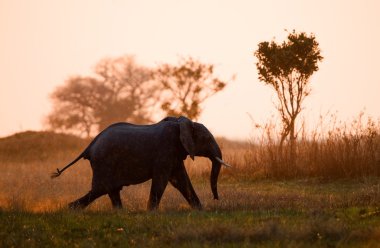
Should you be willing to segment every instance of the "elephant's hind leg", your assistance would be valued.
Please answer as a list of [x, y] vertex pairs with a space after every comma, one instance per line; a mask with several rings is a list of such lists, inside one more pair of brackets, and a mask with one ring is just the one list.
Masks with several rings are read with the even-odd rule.
[[82, 197], [70, 203], [68, 206], [71, 209], [83, 209], [86, 207], [96, 199], [104, 194], [102, 193], [97, 192], [91, 191]]
[[121, 209], [122, 207], [122, 200], [121, 202], [120, 192], [121, 188], [119, 188], [117, 189], [112, 191], [108, 193], [109, 198], [110, 197], [113, 208], [117, 209]]

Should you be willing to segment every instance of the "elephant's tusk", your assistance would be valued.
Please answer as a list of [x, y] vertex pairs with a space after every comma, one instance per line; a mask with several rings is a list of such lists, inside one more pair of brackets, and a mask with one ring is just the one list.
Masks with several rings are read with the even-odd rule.
[[232, 168], [232, 166], [228, 164], [218, 157], [215, 157], [215, 159], [223, 165], [230, 168], [231, 166]]

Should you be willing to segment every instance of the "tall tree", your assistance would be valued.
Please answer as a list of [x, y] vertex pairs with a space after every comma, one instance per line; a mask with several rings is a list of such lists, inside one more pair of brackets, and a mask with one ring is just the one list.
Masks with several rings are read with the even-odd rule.
[[69, 78], [64, 85], [56, 89], [52, 95], [53, 105], [53, 110], [47, 118], [47, 122], [50, 127], [54, 129], [58, 129], [88, 136], [107, 127], [109, 124], [120, 121], [130, 121], [135, 123], [150, 122], [149, 109], [154, 103], [153, 99], [156, 97], [157, 88], [152, 80], [152, 73], [150, 69], [137, 65], [132, 57], [126, 56], [112, 59], [105, 59], [99, 62], [95, 68], [96, 77], [82, 77], [78, 76]]
[[270, 43], [266, 41], [258, 44], [258, 48], [254, 53], [258, 60], [256, 64], [260, 80], [264, 82], [275, 90], [278, 100], [277, 108], [281, 117], [283, 126], [281, 137], [280, 148], [282, 148], [284, 141], [289, 137], [291, 161], [294, 161], [296, 135], [296, 120], [302, 109], [302, 105], [305, 98], [309, 95], [311, 90], [310, 85], [310, 77], [319, 69], [318, 64], [323, 58], [317, 41], [314, 34], [309, 35], [303, 32], [297, 34], [294, 30], [288, 33], [287, 40], [280, 44], [276, 43], [273, 39]]
[[205, 64], [190, 57], [180, 59], [178, 65], [163, 64], [159, 66], [154, 75], [155, 78], [163, 87], [161, 108], [166, 114], [176, 116], [183, 115], [196, 120], [200, 115], [202, 110], [201, 106], [203, 102], [211, 96], [220, 91], [225, 87], [227, 82], [221, 80], [214, 75], [214, 66], [211, 64]]

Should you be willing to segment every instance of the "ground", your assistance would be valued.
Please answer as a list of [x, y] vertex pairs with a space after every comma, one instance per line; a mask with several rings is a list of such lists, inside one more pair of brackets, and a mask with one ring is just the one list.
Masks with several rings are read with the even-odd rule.
[[231, 179], [222, 180], [220, 184], [221, 200], [217, 201], [211, 199], [207, 181], [200, 179], [195, 179], [195, 187], [205, 205], [205, 211], [190, 210], [183, 198], [170, 185], [165, 193], [160, 210], [155, 212], [146, 212], [143, 207], [149, 191], [149, 183], [123, 190], [123, 200], [128, 209], [112, 210], [108, 200], [104, 197], [86, 211], [70, 211], [63, 207], [49, 211], [32, 211], [20, 208], [3, 208], [0, 212], [0, 247], [115, 247], [135, 246], [140, 247], [170, 247], [174, 245], [178, 247], [242, 247], [246, 246], [265, 247], [336, 247], [376, 247], [380, 241], [380, 182], [375, 178], [362, 180], [342, 180], [335, 182], [321, 182], [317, 180], [295, 180], [287, 181], [257, 180], [237, 182]]

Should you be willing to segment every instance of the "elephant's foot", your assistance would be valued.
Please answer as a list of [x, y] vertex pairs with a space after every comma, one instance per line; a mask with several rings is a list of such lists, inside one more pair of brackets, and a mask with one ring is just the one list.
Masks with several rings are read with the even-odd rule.
[[70, 203], [68, 206], [71, 209], [84, 209], [96, 199], [102, 195], [103, 195], [103, 193], [99, 193], [95, 191], [91, 191], [82, 197]]
[[86, 207], [86, 205], [82, 204], [80, 201], [76, 200], [77, 201], [70, 202], [67, 206], [68, 208], [72, 210], [85, 209]]
[[203, 207], [201, 203], [199, 202], [200, 203], [192, 204], [191, 203], [191, 207], [196, 210], [203, 210]]
[[79, 202], [77, 201], [76, 201], [69, 203], [68, 206], [69, 209], [74, 210], [84, 209], [86, 206], [85, 206]]
[[158, 211], [158, 204], [156, 205], [154, 205], [150, 203], [148, 203], [147, 210], [152, 212], [157, 211]]
[[121, 205], [114, 205], [112, 206], [114, 210], [122, 210], [123, 208], [123, 206]]

